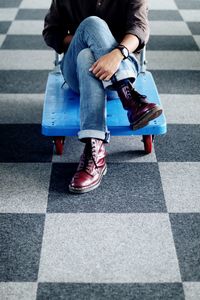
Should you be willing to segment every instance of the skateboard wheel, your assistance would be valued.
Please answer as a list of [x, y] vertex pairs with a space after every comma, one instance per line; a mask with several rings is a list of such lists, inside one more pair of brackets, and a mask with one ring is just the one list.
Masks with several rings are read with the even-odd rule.
[[152, 145], [153, 147], [152, 143], [153, 145], [152, 135], [143, 135], [144, 149], [146, 154], [150, 154], [152, 151]]
[[62, 155], [64, 146], [64, 143], [65, 137], [55, 137], [54, 140], [55, 146], [55, 150], [57, 155]]

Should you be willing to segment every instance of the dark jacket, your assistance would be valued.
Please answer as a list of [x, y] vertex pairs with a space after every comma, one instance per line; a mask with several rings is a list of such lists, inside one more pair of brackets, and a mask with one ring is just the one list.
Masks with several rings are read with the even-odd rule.
[[147, 0], [52, 0], [52, 3], [48, 12], [45, 18], [43, 36], [48, 46], [53, 47], [59, 54], [66, 51], [63, 41], [67, 34], [74, 34], [78, 26], [82, 20], [89, 16], [98, 16], [106, 21], [111, 31], [117, 42], [121, 42], [125, 35], [126, 34], [132, 34], [137, 36], [140, 42], [137, 51], [143, 48], [149, 37], [149, 28], [147, 16], [148, 12], [147, 4]]

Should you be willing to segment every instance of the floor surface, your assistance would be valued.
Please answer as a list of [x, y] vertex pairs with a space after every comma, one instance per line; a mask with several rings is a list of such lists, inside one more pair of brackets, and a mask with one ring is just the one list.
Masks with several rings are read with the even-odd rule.
[[0, 299], [5, 300], [87, 299], [100, 300], [108, 299], [167, 300], [200, 300], [200, 116], [200, 0], [150, 0], [150, 12], [151, 36], [147, 49], [148, 69], [152, 72], [160, 94], [168, 124], [168, 134], [156, 138], [153, 153], [149, 155], [144, 155], [141, 137], [113, 137], [108, 148], [108, 172], [100, 187], [92, 192], [81, 196], [68, 194], [67, 185], [76, 168], [83, 145], [74, 138], [67, 138], [63, 157], [59, 157], [54, 154], [51, 140], [41, 135], [41, 117], [45, 85], [48, 72], [53, 68], [54, 52], [45, 46], [41, 36], [44, 16], [49, 6], [49, 0], [0, 0], [0, 167]]

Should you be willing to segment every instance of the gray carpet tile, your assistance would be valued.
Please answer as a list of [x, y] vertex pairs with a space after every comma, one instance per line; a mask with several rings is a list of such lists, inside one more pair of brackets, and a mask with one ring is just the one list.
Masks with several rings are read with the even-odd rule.
[[191, 70], [192, 71], [184, 70], [153, 70], [152, 73], [154, 77], [159, 93], [168, 94], [200, 94], [200, 73], [199, 71]]
[[193, 35], [200, 35], [200, 19], [199, 22], [187, 22], [187, 24]]
[[192, 214], [193, 213], [183, 214], [178, 213], [176, 214], [170, 214], [170, 218], [172, 229], [175, 244], [181, 272], [182, 280], [185, 281], [189, 281], [193, 282], [200, 281], [200, 254], [199, 256], [200, 250], [200, 214], [196, 213]]
[[36, 93], [44, 93], [44, 92], [49, 71], [41, 70], [42, 71], [36, 70], [3, 70], [5, 71], [0, 71], [0, 93], [25, 93], [29, 94]]
[[34, 300], [36, 299], [37, 287], [37, 283], [35, 282], [0, 282], [0, 291], [1, 299], [8, 300]]
[[0, 101], [0, 112], [1, 110], [0, 119], [0, 124], [41, 124], [42, 117], [42, 113], [44, 98], [44, 94], [1, 94]]
[[0, 8], [7, 8], [18, 7], [22, 1], [23, 0], [0, 0]]
[[18, 20], [43, 20], [47, 12], [47, 9], [19, 9], [18, 13], [17, 14], [15, 19]]
[[67, 283], [39, 283], [37, 294], [37, 300], [49, 299], [54, 300], [60, 299], [73, 300], [84, 300], [88, 299], [93, 300], [154, 300], [167, 300], [171, 299], [176, 300], [184, 300], [184, 294], [182, 284], [178, 283], [174, 283], [142, 284], [97, 284]]
[[199, 49], [193, 37], [191, 36], [155, 36], [151, 35], [150, 38], [149, 42], [147, 46], [147, 50], [156, 50], [156, 51], [161, 50], [168, 51], [166, 50], [171, 50], [178, 51], [176, 50], [183, 51], [198, 51]]
[[47, 204], [49, 183], [51, 171], [51, 163], [29, 163], [6, 163], [0, 164], [0, 191], [1, 189], [0, 198], [0, 213], [45, 213]]
[[19, 124], [5, 125], [1, 124], [0, 127], [1, 144], [0, 151], [0, 162], [50, 162], [52, 159], [53, 146], [52, 141], [48, 138], [41, 135], [41, 129], [40, 125], [24, 124]]
[[0, 24], [0, 34], [6, 34], [11, 24], [11, 22], [7, 21], [1, 21]]
[[46, 214], [45, 225], [38, 277], [38, 282], [66, 282], [99, 283], [135, 283], [181, 282], [179, 267], [173, 239], [169, 217], [168, 213], [135, 213], [131, 214], [113, 213], [71, 213], [51, 214]]
[[199, 153], [200, 145], [200, 138], [199, 140], [200, 132], [200, 125], [169, 124], [168, 127], [168, 133], [164, 136], [160, 136], [156, 137], [154, 144], [157, 159], [160, 163], [161, 161], [165, 162], [200, 162], [200, 151]]
[[15, 49], [30, 50], [42, 50], [49, 49], [49, 47], [45, 44], [42, 36], [38, 35], [7, 35], [3, 43], [1, 48], [4, 49]]
[[168, 211], [174, 213], [189, 213], [193, 212], [196, 213], [200, 213], [200, 203], [199, 199], [200, 191], [200, 162], [163, 162], [159, 163], [159, 167], [165, 199]]
[[181, 15], [180, 14], [178, 10], [150, 10], [149, 13], [149, 20], [152, 21], [162, 20], [163, 21], [179, 21], [183, 20]]
[[200, 1], [198, 0], [189, 0], [191, 1], [185, 0], [175, 0], [175, 2], [179, 9], [200, 9]]
[[183, 285], [185, 297], [185, 299], [189, 300], [193, 300], [200, 299], [200, 282], [184, 282]]
[[168, 124], [200, 124], [199, 112], [200, 110], [200, 97], [197, 93], [197, 95], [181, 94], [160, 94], [161, 99], [165, 114], [167, 121]]
[[120, 213], [137, 212], [166, 212], [165, 202], [158, 167], [156, 163], [130, 163], [108, 164], [108, 171], [106, 175], [103, 179], [100, 187], [92, 192], [81, 195], [75, 195], [68, 192], [68, 185], [76, 170], [77, 164], [68, 163], [70, 164], [54, 163], [52, 169], [51, 181], [50, 186], [47, 211], [51, 213], [66, 212], [64, 213], [85, 212], [98, 212], [102, 213], [113, 212]]
[[44, 215], [36, 214], [0, 214], [0, 236], [1, 240], [0, 245], [1, 249], [0, 254], [1, 265], [0, 272], [0, 281], [26, 281], [30, 282], [38, 280], [37, 279], [41, 247], [43, 233], [44, 221]]

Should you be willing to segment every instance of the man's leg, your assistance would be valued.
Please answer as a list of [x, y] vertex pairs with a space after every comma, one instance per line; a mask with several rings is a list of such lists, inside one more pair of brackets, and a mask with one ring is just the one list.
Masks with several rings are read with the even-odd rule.
[[88, 192], [98, 187], [101, 182], [102, 178], [106, 173], [107, 168], [105, 159], [106, 153], [103, 141], [107, 140], [107, 133], [105, 111], [106, 104], [105, 101], [105, 91], [100, 80], [97, 79], [89, 70], [90, 66], [95, 62], [94, 56], [89, 48], [85, 48], [79, 52], [77, 59], [77, 72], [80, 96], [80, 115], [81, 113], [80, 126], [81, 129], [78, 134], [79, 139], [86, 142], [85, 148], [80, 160], [78, 168], [69, 186], [69, 190], [74, 193], [81, 193]]

